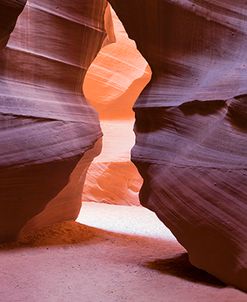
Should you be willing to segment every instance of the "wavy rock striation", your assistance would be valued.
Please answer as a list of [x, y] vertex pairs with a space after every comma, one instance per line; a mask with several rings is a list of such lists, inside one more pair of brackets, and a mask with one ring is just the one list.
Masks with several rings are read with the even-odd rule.
[[85, 78], [83, 87], [85, 96], [96, 110], [99, 114], [102, 129], [104, 134], [102, 152], [99, 157], [95, 159], [88, 171], [83, 194], [83, 200], [88, 201], [105, 202], [113, 204], [117, 204], [140, 205], [138, 194], [142, 183], [142, 179], [133, 163], [130, 160], [130, 151], [134, 144], [134, 135], [133, 130], [134, 118], [133, 105], [141, 91], [150, 79], [150, 69], [147, 63], [136, 48], [135, 42], [129, 39], [123, 26], [113, 10], [108, 7], [105, 20], [105, 25], [108, 36], [107, 45], [102, 48], [88, 70]]
[[130, 37], [136, 41], [139, 50], [150, 64], [153, 74], [151, 81], [135, 104], [136, 120], [136, 144], [132, 152], [132, 158], [144, 179], [144, 184], [140, 193], [141, 203], [155, 212], [158, 216], [172, 231], [180, 242], [188, 251], [191, 263], [207, 271], [227, 283], [243, 289], [247, 290], [247, 175], [247, 64], [247, 4], [243, 1], [152, 0], [134, 1], [109, 0], [123, 23]]
[[107, 42], [109, 43], [102, 48], [88, 70], [83, 85], [84, 94], [87, 99], [98, 112], [101, 120], [129, 120], [134, 118], [133, 106], [137, 98], [150, 79], [150, 69], [146, 61], [139, 52], [134, 41], [129, 38], [122, 24], [112, 9], [110, 16], [108, 7], [105, 23], [108, 36]]
[[[99, 153], [101, 132], [97, 115], [93, 109], [86, 102], [81, 91], [81, 84], [89, 66], [97, 54], [106, 36], [104, 28], [104, 14], [106, 6], [106, 1], [100, 0], [69, 1], [49, 0], [40, 1], [30, 0], [25, 7], [6, 47], [1, 51], [0, 58], [0, 198], [0, 241], [15, 239], [19, 233], [55, 222], [77, 218], [81, 203], [81, 193], [86, 171], [94, 156]], [[17, 17], [26, 1], [1, 1], [1, 12], [5, 17], [3, 22], [7, 29], [1, 27], [0, 37], [2, 47], [7, 40], [8, 35], [13, 28]]]

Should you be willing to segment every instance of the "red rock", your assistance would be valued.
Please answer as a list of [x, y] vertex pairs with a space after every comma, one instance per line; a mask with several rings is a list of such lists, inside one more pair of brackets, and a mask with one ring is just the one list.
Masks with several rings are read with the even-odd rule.
[[[17, 237], [21, 229], [28, 230], [55, 222], [76, 218], [81, 204], [81, 193], [86, 171], [94, 156], [99, 153], [99, 143], [95, 146], [96, 141], [100, 139], [101, 133], [97, 114], [87, 103], [82, 94], [81, 85], [87, 69], [99, 51], [106, 36], [104, 28], [104, 13], [106, 6], [106, 1], [78, 0], [72, 1], [42, 1], [30, 0], [24, 9], [13, 32], [6, 48], [1, 51], [0, 64], [0, 169], [1, 186], [0, 195], [0, 241], [12, 240]], [[5, 25], [11, 29], [23, 6], [12, 12], [14, 8], [25, 1], [3, 1], [8, 4], [4, 11], [11, 21]], [[6, 37], [1, 32], [1, 39]]]
[[158, 216], [171, 230], [181, 244], [187, 249], [192, 264], [207, 271], [227, 283], [247, 291], [247, 226], [246, 222], [247, 212], [247, 194], [246, 190], [247, 178], [247, 123], [247, 97], [247, 71], [246, 67], [247, 57], [247, 4], [242, 1], [203, 1], [165, 0], [145, 1], [133, 0], [129, 1], [109, 0], [111, 4], [123, 23], [130, 37], [136, 41], [138, 48], [150, 65], [153, 73], [152, 79], [135, 104], [136, 120], [136, 144], [132, 152], [132, 157], [144, 179], [144, 183], [140, 195], [142, 204], [156, 212]]

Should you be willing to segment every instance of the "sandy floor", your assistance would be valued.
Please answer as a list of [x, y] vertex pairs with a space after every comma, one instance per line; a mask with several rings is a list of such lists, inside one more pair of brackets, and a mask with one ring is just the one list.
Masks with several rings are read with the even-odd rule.
[[125, 301], [150, 302], [206, 302], [242, 302], [247, 301], [247, 295], [235, 289], [225, 286], [205, 273], [193, 268], [189, 263], [182, 247], [177, 243], [172, 235], [156, 218], [154, 214], [145, 209], [138, 207], [115, 206], [102, 204], [84, 203], [77, 223], [71, 222], [56, 225], [26, 238], [18, 245], [2, 246], [0, 250], [0, 302], [61, 302], [65, 301], [102, 302]]

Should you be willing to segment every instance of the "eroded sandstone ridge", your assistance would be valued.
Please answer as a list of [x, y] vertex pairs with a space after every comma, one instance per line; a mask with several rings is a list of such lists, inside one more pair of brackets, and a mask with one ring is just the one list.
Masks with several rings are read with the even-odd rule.
[[241, 0], [233, 1], [208, 0], [204, 1], [176, 0], [109, 0], [123, 23], [130, 37], [136, 41], [138, 48], [150, 65], [153, 73], [152, 80], [139, 98], [135, 106], [136, 118], [136, 144], [131, 155], [145, 181], [140, 194], [142, 204], [156, 212], [158, 216], [172, 231], [180, 242], [188, 251], [191, 263], [207, 271], [227, 283], [247, 291], [247, 138], [247, 22], [247, 3]]
[[[99, 153], [101, 132], [96, 112], [86, 103], [81, 91], [81, 85], [86, 72], [99, 50], [106, 36], [104, 28], [104, 14], [107, 2], [103, 0], [76, 0], [72, 1], [46, 0], [42, 1], [28, 0], [6, 47], [1, 51], [0, 58], [0, 215], [0, 241], [15, 239], [21, 231], [27, 231], [51, 223], [76, 218], [81, 206], [81, 193], [86, 171], [94, 156]], [[25, 5], [25, 1], [5, 0], [0, 3], [1, 26], [0, 31], [1, 47], [5, 46], [9, 35], [13, 29], [18, 16]]]

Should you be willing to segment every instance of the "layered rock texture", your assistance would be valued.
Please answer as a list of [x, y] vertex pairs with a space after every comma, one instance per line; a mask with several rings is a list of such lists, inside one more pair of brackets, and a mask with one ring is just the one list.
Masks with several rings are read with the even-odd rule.
[[[94, 157], [100, 150], [101, 130], [96, 112], [86, 103], [81, 91], [81, 84], [88, 68], [100, 49], [106, 35], [104, 28], [104, 20], [106, 1], [93, 0], [73, 1], [46, 0], [42, 1], [30, 0], [26, 5], [8, 42], [7, 47], [1, 50], [0, 57], [0, 198], [0, 241], [13, 240], [20, 233], [55, 222], [76, 218], [81, 206], [81, 194], [87, 168]], [[25, 1], [3, 0], [0, 5], [0, 12], [1, 22], [0, 35], [1, 47], [5, 46], [19, 14], [25, 5]]]
[[129, 38], [122, 24], [113, 10], [108, 7], [105, 19], [105, 25], [107, 32], [107, 37], [105, 45], [100, 51], [88, 70], [83, 85], [84, 94], [87, 99], [96, 109], [99, 114], [101, 120], [127, 120], [134, 119], [134, 113], [132, 108], [137, 98], [150, 79], [151, 71], [146, 61], [139, 52], [136, 47], [136, 43]]
[[135, 139], [133, 131], [134, 115], [132, 108], [138, 96], [149, 80], [151, 72], [147, 63], [136, 48], [135, 42], [129, 39], [126, 31], [114, 12], [108, 7], [105, 19], [105, 24], [108, 36], [105, 45], [101, 50], [89, 68], [84, 81], [83, 87], [85, 96], [96, 109], [99, 113], [102, 129], [104, 134], [103, 141], [103, 149], [100, 155], [93, 163], [88, 171], [84, 189], [83, 200], [88, 201], [104, 202], [114, 204], [120, 204], [139, 205], [138, 193], [142, 184], [142, 180], [134, 165], [130, 161], [130, 151], [134, 144]]
[[[135, 205], [141, 180], [129, 162], [128, 151], [134, 140], [125, 135], [131, 129], [132, 105], [149, 79], [150, 73], [147, 63], [138, 53], [134, 42], [129, 40], [117, 18], [112, 22], [110, 9], [105, 0], [49, 0], [39, 1], [3, 0], [0, 4], [0, 229], [0, 241], [12, 240], [24, 233], [52, 223], [76, 218], [80, 209], [82, 189], [88, 167], [101, 148], [101, 131], [97, 114], [88, 104], [83, 96], [81, 86], [90, 64], [95, 60], [88, 72], [84, 85], [85, 95], [99, 112], [107, 140], [116, 142], [108, 145], [93, 166], [85, 192], [90, 200], [102, 200], [113, 203], [124, 198]], [[178, 240], [188, 251], [191, 263], [209, 272], [228, 284], [247, 290], [247, 191], [247, 95], [247, 5], [245, 1], [193, 0], [109, 0], [125, 27], [130, 38], [136, 42], [139, 50], [152, 69], [152, 78], [134, 106], [136, 118], [136, 143], [132, 152], [132, 158], [144, 180], [140, 195], [142, 204], [154, 211], [161, 220], [169, 227]], [[105, 46], [95, 59], [103, 44]]]
[[247, 291], [247, 190], [247, 95], [247, 5], [245, 1], [231, 1], [143, 0], [109, 0], [123, 23], [130, 37], [136, 41], [139, 50], [150, 64], [153, 74], [151, 81], [135, 104], [136, 120], [136, 143], [132, 153], [132, 158], [144, 179], [144, 184], [140, 193], [141, 203], [155, 212], [158, 216], [172, 231], [180, 242], [188, 251], [191, 263], [207, 271], [227, 283]]

